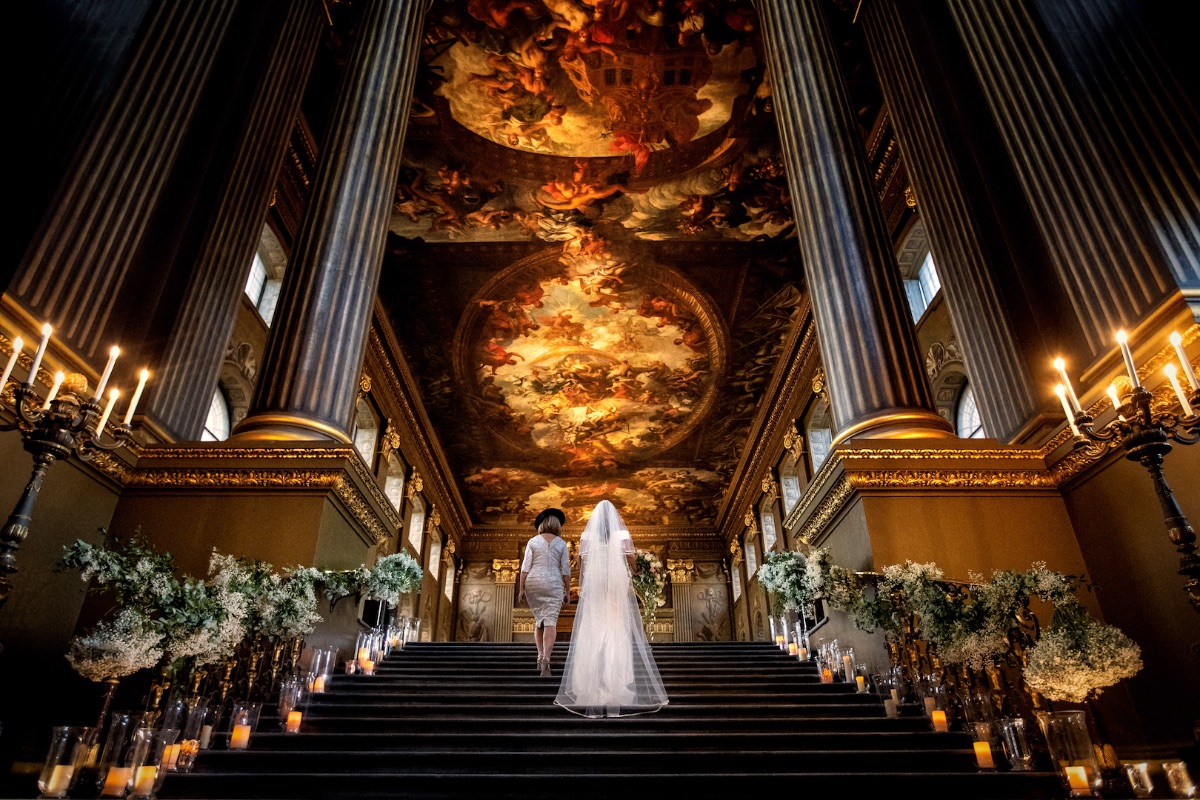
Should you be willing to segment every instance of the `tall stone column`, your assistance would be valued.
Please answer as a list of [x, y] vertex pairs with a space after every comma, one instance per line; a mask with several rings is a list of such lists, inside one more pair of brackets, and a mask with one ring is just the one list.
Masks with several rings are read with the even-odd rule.
[[666, 565], [671, 581], [671, 597], [674, 614], [674, 642], [687, 642], [694, 641], [694, 632], [692, 602], [692, 596], [695, 585], [695, 565], [692, 559], [668, 559]]
[[130, 268], [150, 219], [164, 191], [237, 4], [234, 0], [217, 0], [201, 3], [158, 3], [123, 75], [77, 153], [48, 215], [24, 256], [11, 290], [36, 315], [53, 323], [56, 335], [87, 359], [112, 343], [104, 339], [109, 320], [120, 311], [117, 301], [130, 276]]
[[287, 15], [272, 44], [265, 71], [261, 75], [218, 207], [198, 254], [159, 371], [172, 377], [151, 398], [145, 411], [179, 439], [199, 439], [217, 382], [225, 348], [236, 319], [246, 275], [261, 235], [265, 215], [283, 163], [282, 155], [294, 124], [324, 22], [317, 7], [307, 0], [288, 0]]
[[492, 568], [496, 590], [496, 598], [493, 642], [513, 642], [513, 617], [515, 594], [514, 590], [519, 574], [521, 563], [518, 559], [493, 559]]
[[1050, 261], [1078, 319], [1084, 354], [1093, 356], [1114, 348], [1113, 332], [1136, 323], [1177, 286], [1143, 210], [1131, 198], [1138, 196], [1124, 173], [1112, 166], [1122, 160], [1112, 146], [1110, 124], [1094, 114], [1077, 83], [1055, 58], [1056, 46], [1047, 39], [1032, 2], [1025, 0], [995, 0], [983, 4], [969, 0], [950, 0], [948, 7], [970, 59], [1049, 254]]
[[404, 128], [418, 65], [425, 0], [367, 1], [322, 148], [323, 155], [289, 267], [284, 278], [274, 324], [266, 345], [260, 376], [247, 417], [235, 428], [235, 438], [245, 440], [331, 440], [349, 442], [347, 431], [352, 420], [358, 380], [377, 288], [403, 143]]
[[823, 363], [829, 380], [831, 407], [838, 430], [836, 442], [856, 437], [905, 438], [953, 436], [949, 423], [938, 414], [926, 380], [892, 247], [866, 167], [865, 156], [821, 3], [810, 0], [758, 0], [784, 155], [809, 292], [812, 298]]
[[987, 434], [1003, 441], [1020, 432], [1039, 406], [1036, 387], [1045, 370], [1044, 352], [1035, 351], [1041, 340], [1036, 326], [1016, 324], [998, 274], [1019, 274], [1023, 266], [994, 230], [996, 211], [983, 188], [988, 178], [978, 173], [979, 160], [970, 145], [979, 138], [965, 128], [961, 107], [947, 107], [958, 101], [937, 58], [939, 49], [927, 30], [907, 19], [921, 11], [919, 5], [887, 0], [874, 0], [863, 7], [860, 18], [884, 96], [928, 232], [947, 303], [963, 352]]

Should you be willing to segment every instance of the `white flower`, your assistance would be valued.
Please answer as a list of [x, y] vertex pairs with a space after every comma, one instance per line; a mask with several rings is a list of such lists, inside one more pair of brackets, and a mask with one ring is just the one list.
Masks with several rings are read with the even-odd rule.
[[1028, 663], [1024, 671], [1026, 684], [1052, 701], [1081, 702], [1100, 693], [1103, 689], [1136, 674], [1143, 666], [1140, 647], [1118, 629], [1088, 617], [1070, 626], [1053, 627], [1044, 633], [1028, 654]]
[[76, 637], [72, 640], [67, 659], [79, 674], [92, 681], [100, 681], [110, 678], [121, 678], [157, 664], [163, 654], [161, 644], [163, 636], [155, 631], [149, 621], [132, 609], [125, 609], [111, 621], [98, 625], [89, 635]]

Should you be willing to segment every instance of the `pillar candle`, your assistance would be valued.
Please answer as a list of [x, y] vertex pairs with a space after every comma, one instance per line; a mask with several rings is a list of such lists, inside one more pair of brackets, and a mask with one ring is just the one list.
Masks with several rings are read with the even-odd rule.
[[992, 753], [990, 743], [985, 741], [977, 741], [973, 743], [974, 749], [978, 766], [982, 769], [995, 769], [995, 764]]
[[800, 661], [808, 661], [808, 652], [807, 648], [803, 646], [799, 648], [799, 652], [798, 657]]
[[101, 793], [102, 797], [122, 797], [125, 793], [128, 787], [133, 772], [132, 768], [124, 767], [111, 767], [107, 773]]
[[843, 667], [843, 677], [847, 682], [851, 680], [852, 673], [851, 658], [848, 654], [842, 657]]
[[1165, 365], [1164, 370], [1173, 389], [1185, 415], [1190, 416], [1193, 414], [1193, 409], [1177, 377], [1177, 369], [1173, 363], [1169, 363]]
[[59, 764], [53, 766], [50, 776], [43, 790], [44, 794], [52, 796], [57, 795], [65, 795], [70, 787], [70, 782], [74, 772], [74, 766], [67, 764]]
[[181, 748], [181, 744], [172, 744], [165, 747], [163, 758], [163, 766], [168, 770], [176, 770], [177, 764]]
[[865, 677], [860, 675], [855, 677], [855, 681], [857, 686], [857, 691], [860, 693], [866, 692]]
[[357, 661], [361, 664], [365, 663], [369, 658], [368, 648], [364, 647], [360, 647], [357, 652]]
[[894, 699], [888, 698], [883, 701], [884, 705], [885, 713], [888, 718], [894, 718], [898, 717], [898, 710], [897, 703]]
[[363, 670], [364, 674], [369, 676], [374, 674], [375, 662], [369, 659], [364, 662], [363, 666]]
[[246, 724], [237, 724], [233, 726], [229, 748], [232, 749], [247, 749], [250, 735], [250, 725]]
[[138, 767], [136, 770], [136, 776], [134, 780], [134, 793], [139, 795], [148, 796], [152, 795], [158, 772], [158, 767], [151, 765]]
[[948, 731], [948, 723], [945, 710], [933, 710], [931, 717], [934, 730], [942, 732]]
[[288, 713], [286, 724], [286, 731], [289, 733], [299, 733], [302, 716], [302, 712], [298, 711], [292, 711]]
[[312, 693], [324, 693], [326, 680], [324, 675], [319, 675], [314, 678], [312, 689]]
[[1178, 358], [1189, 385], [1193, 392], [1200, 390], [1200, 380], [1193, 369], [1185, 351], [1182, 346], [1182, 336], [1177, 332], [1171, 332], [1169, 339]]
[[785, 637], [782, 635], [776, 635], [776, 644], [783, 650]]
[[7, 382], [16, 364], [23, 346], [23, 341], [20, 337], [16, 337], [13, 341], [13, 350], [0, 379], [0, 391]]
[[893, 688], [894, 689], [890, 689], [890, 696], [892, 701], [899, 704], [899, 697], [897, 689]]
[[37, 374], [51, 335], [53, 328], [47, 323], [42, 326], [42, 338], [36, 351], [26, 383], [31, 385], [37, 381]]
[[799, 648], [795, 642], [790, 642], [788, 648], [789, 655], [793, 656], [797, 656], [799, 652]]
[[1088, 771], [1086, 767], [1082, 766], [1065, 766], [1064, 771], [1068, 784], [1071, 789], [1073, 794], [1080, 795], [1091, 795], [1091, 787], [1088, 777]]
[[208, 749], [210, 746], [213, 729], [213, 724], [204, 724], [201, 729], [199, 744], [200, 749]]
[[99, 401], [102, 396], [120, 351], [119, 347], [113, 346], [110, 350], [110, 357], [103, 372], [93, 397], [94, 400]]
[[1118, 344], [1128, 373], [1133, 386], [1135, 389], [1141, 386], [1131, 352], [1128, 346], [1127, 339], [1127, 333], [1123, 330], [1119, 330], [1116, 334], [1116, 340]]

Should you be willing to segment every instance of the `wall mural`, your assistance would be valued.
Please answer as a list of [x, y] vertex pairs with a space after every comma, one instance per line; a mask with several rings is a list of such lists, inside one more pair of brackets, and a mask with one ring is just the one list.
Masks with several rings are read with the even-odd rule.
[[[775, 131], [770, 91], [751, 0], [435, 0], [428, 14], [425, 46], [391, 221], [390, 257], [381, 292], [474, 522], [522, 525], [542, 506], [560, 506], [577, 522], [602, 498], [613, 499], [631, 524], [712, 524], [783, 343], [801, 308], [792, 208]], [[696, 242], [755, 243], [754, 256], [728, 258], [729, 265], [691, 262], [668, 248]], [[461, 264], [438, 247], [456, 243], [496, 245], [495, 256], [478, 251], [485, 264]]]

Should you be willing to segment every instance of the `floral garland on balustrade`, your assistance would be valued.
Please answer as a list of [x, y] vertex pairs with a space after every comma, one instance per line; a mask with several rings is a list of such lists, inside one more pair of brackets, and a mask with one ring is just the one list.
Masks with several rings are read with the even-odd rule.
[[336, 571], [297, 567], [278, 572], [270, 564], [212, 551], [207, 580], [177, 574], [171, 553], [158, 553], [141, 538], [140, 531], [123, 540], [102, 529], [103, 543], [97, 546], [81, 539], [65, 547], [57, 570], [78, 570], [83, 581], [96, 591], [109, 593], [114, 601], [111, 610], [93, 629], [71, 640], [66, 658], [80, 675], [94, 682], [119, 679], [160, 664], [176, 674], [232, 659], [246, 643], [298, 641], [311, 634], [322, 618], [316, 611], [319, 592], [332, 601], [347, 595], [378, 597], [394, 608], [400, 595], [419, 587], [423, 572], [415, 559], [405, 553], [383, 557], [371, 568]]
[[653, 554], [639, 549], [635, 556], [635, 562], [631, 572], [631, 582], [634, 590], [642, 602], [640, 613], [643, 626], [647, 628], [653, 623], [658, 608], [665, 603], [665, 594], [666, 578], [662, 562]]
[[814, 603], [824, 587], [824, 573], [822, 567], [828, 563], [828, 553], [821, 549], [815, 549], [807, 555], [799, 552], [786, 550], [769, 552], [756, 573], [756, 580], [772, 595], [774, 615], [784, 611], [802, 612], [809, 617], [815, 616]]

